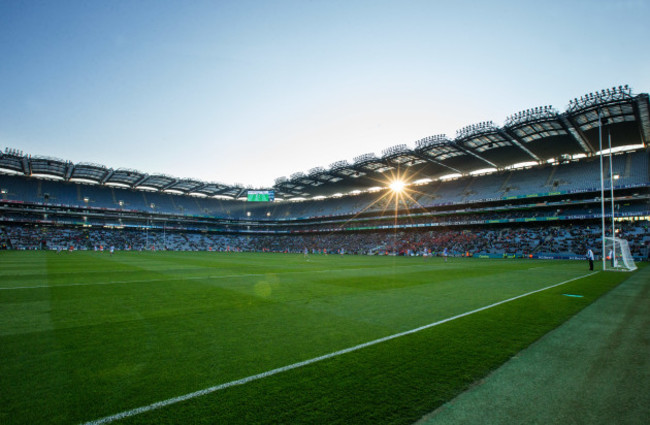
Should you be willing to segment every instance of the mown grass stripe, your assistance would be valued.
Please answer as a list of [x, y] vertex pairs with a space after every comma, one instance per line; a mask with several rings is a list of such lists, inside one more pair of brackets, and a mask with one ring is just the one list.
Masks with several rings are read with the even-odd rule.
[[185, 276], [148, 279], [123, 280], [103, 282], [87, 282], [63, 284], [45, 285], [20, 286], [12, 287], [0, 287], [0, 289], [5, 291], [14, 290], [52, 288], [58, 288], [82, 286], [93, 286], [119, 284], [136, 283], [162, 282], [166, 281], [218, 279], [252, 277], [262, 277], [270, 275], [301, 274], [329, 273], [365, 270], [371, 271], [376, 269], [391, 268], [433, 267], [435, 265], [401, 265], [399, 266], [367, 267], [357, 268], [344, 268], [336, 270], [329, 269], [317, 270], [293, 271], [259, 273], [220, 275], [194, 276], [187, 277]]
[[119, 420], [199, 397], [225, 389], [244, 384], [305, 366], [388, 341], [415, 333], [464, 317], [510, 302], [587, 277], [597, 274], [597, 271], [580, 276], [500, 301], [466, 312], [406, 331], [384, 337], [351, 347], [300, 362], [295, 363], [258, 374], [214, 386], [176, 397], [154, 403], [83, 423], [83, 425], [96, 425], [107, 424]]

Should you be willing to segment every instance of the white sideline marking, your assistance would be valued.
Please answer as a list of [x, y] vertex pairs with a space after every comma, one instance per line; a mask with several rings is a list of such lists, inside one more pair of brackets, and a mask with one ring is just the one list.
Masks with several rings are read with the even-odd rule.
[[98, 425], [110, 423], [115, 421], [140, 414], [215, 392], [220, 390], [247, 383], [284, 372], [295, 369], [351, 352], [414, 333], [479, 312], [525, 297], [529, 295], [543, 291], [577, 280], [596, 274], [598, 271], [577, 277], [501, 301], [473, 310], [413, 329], [381, 338], [317, 357], [264, 372], [237, 380], [228, 382], [190, 393], [129, 410], [84, 423], [81, 425]]
[[48, 288], [52, 289], [68, 287], [81, 286], [109, 285], [118, 284], [156, 282], [172, 281], [191, 280], [218, 279], [246, 277], [256, 277], [267, 276], [271, 274], [279, 275], [290, 274], [305, 274], [324, 273], [341, 272], [361, 270], [367, 270], [371, 271], [380, 268], [384, 268], [421, 267], [425, 266], [429, 267], [431, 265], [401, 265], [399, 266], [368, 267], [331, 270], [332, 269], [293, 271], [277, 272], [242, 274], [220, 275], [214, 275], [185, 277], [181, 276], [175, 277], [149, 279], [131, 280], [125, 280], [102, 282], [84, 283], [86, 282], [55, 285], [40, 285], [12, 287], [0, 287], [0, 290], [10, 290], [37, 289]]
[[9, 287], [2, 287], [0, 290], [10, 290], [31, 289], [48, 288], [53, 289], [66, 287], [83, 286], [109, 285], [116, 284], [134, 283], [157, 282], [165, 281], [184, 280], [216, 279], [241, 277], [262, 276], [265, 274], [238, 274], [236, 275], [213, 275], [205, 276], [183, 277], [158, 278], [154, 279], [127, 280], [89, 283], [75, 283], [56, 285], [41, 285], [31, 286]]

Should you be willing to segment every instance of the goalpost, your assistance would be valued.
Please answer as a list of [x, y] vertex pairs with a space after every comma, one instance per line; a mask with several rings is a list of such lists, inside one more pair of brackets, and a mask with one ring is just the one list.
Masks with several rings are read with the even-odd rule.
[[615, 237], [605, 237], [604, 242], [606, 257], [606, 262], [604, 262], [604, 270], [627, 271], [632, 271], [637, 269], [637, 267], [630, 252], [629, 246], [627, 240]]
[[603, 157], [605, 153], [603, 149], [602, 134], [603, 118], [605, 118], [605, 123], [608, 123], [608, 118], [602, 116], [602, 110], [598, 109], [599, 142], [600, 172], [601, 194], [602, 250], [602, 254], [603, 270], [628, 271], [632, 271], [638, 269], [631, 254], [627, 240], [615, 237], [616, 233], [615, 224], [615, 212], [614, 183], [614, 175], [612, 155], [611, 134], [609, 126], [607, 127], [608, 137], [609, 173], [610, 189], [611, 211], [611, 237], [605, 236], [605, 220], [606, 216], [605, 205], [605, 173], [603, 163]]

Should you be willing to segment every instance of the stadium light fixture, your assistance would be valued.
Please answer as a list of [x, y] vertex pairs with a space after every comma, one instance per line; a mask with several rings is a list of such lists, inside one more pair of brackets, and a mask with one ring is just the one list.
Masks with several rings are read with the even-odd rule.
[[30, 176], [35, 177], [36, 177], [44, 179], [60, 181], [64, 181], [64, 177], [59, 176], [51, 174], [39, 173], [35, 173]]
[[[123, 183], [115, 182], [106, 182], [105, 185], [110, 187], [127, 188], [131, 188], [131, 186], [127, 184]], [[139, 190], [142, 187], [138, 187]]]
[[424, 185], [432, 182], [433, 180], [429, 178], [423, 178], [418, 180], [417, 180], [413, 182], [413, 184], [418, 185]]
[[490, 167], [492, 168], [487, 168], [475, 170], [469, 173], [471, 175], [479, 175], [490, 174], [496, 172], [497, 170], [496, 168]]
[[645, 148], [646, 147], [642, 144], [638, 144], [636, 145], [628, 145], [611, 148], [603, 149], [602, 151], [598, 151], [597, 150], [596, 155], [606, 155], [618, 153], [622, 152], [633, 151]]
[[447, 180], [451, 180], [457, 178], [462, 177], [462, 174], [460, 173], [453, 173], [445, 175], [439, 177], [439, 180], [445, 181]]
[[513, 164], [505, 167], [505, 169], [519, 169], [532, 167], [537, 165], [539, 164], [535, 161], [525, 161], [527, 162], [522, 162]]
[[14, 170], [0, 167], [0, 172], [1, 174], [16, 175], [24, 175], [24, 172]]
[[69, 181], [72, 182], [77, 182], [90, 185], [98, 185], [99, 183], [99, 182], [94, 180], [82, 178], [70, 178]]

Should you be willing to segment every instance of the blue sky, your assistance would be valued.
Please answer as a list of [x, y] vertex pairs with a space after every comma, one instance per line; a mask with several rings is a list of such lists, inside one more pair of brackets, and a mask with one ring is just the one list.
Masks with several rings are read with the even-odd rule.
[[501, 126], [506, 116], [526, 108], [549, 104], [564, 112], [569, 100], [585, 93], [627, 83], [638, 93], [650, 91], [650, 57], [648, 53], [650, 0], [480, 1], [321, 1], [120, 1], [32, 1], [4, 0], [0, 2], [0, 147], [18, 148], [29, 154], [136, 169], [144, 172], [263, 187], [271, 186], [276, 178], [372, 152], [380, 156], [383, 149], [400, 143], [413, 147], [415, 140], [443, 132], [451, 138], [465, 125], [490, 120]]

